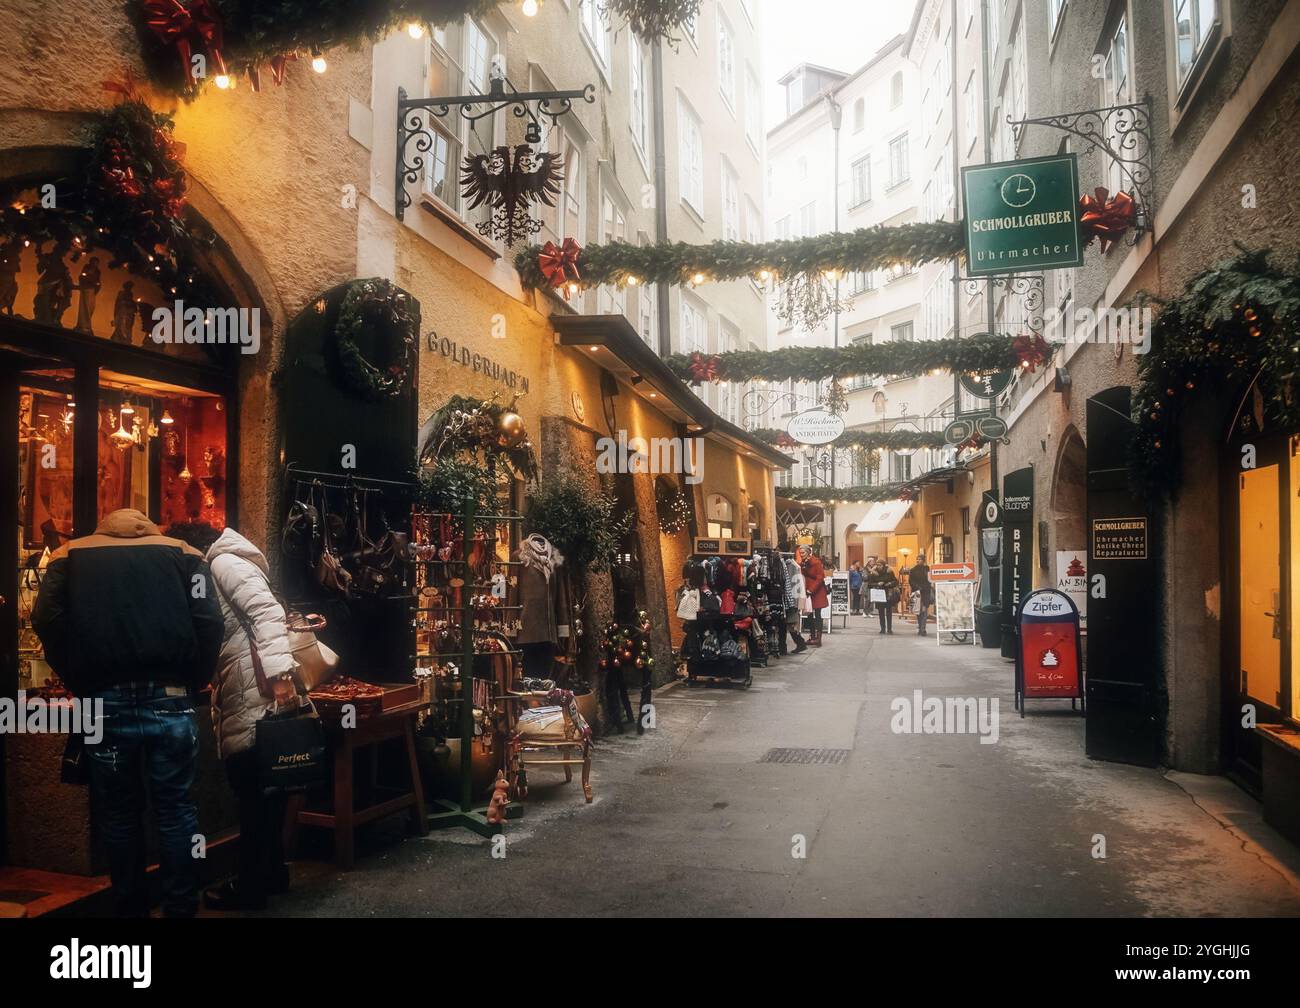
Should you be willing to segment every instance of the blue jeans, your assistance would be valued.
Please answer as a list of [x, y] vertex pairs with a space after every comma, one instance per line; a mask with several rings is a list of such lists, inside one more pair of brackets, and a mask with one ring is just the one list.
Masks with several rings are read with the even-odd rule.
[[87, 747], [91, 776], [91, 800], [99, 831], [108, 852], [112, 882], [119, 915], [147, 916], [150, 904], [146, 879], [146, 850], [144, 840], [145, 778], [160, 834], [160, 870], [163, 913], [170, 917], [193, 916], [197, 908], [200, 866], [192, 851], [198, 829], [197, 808], [191, 796], [199, 747], [193, 700], [184, 688], [151, 684], [123, 685], [95, 695], [104, 705], [104, 729], [101, 743]]

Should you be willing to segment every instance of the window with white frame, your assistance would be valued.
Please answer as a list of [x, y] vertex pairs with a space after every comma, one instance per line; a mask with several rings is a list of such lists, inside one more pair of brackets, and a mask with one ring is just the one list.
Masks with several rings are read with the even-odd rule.
[[865, 128], [865, 100], [862, 96], [855, 100], [853, 107], [853, 133], [861, 133]]
[[681, 353], [708, 353], [708, 331], [707, 316], [700, 303], [684, 292], [681, 297], [681, 323], [682, 329], [680, 337]]
[[795, 237], [808, 237], [817, 234], [816, 201], [801, 206], [800, 213], [799, 232]]
[[1204, 47], [1220, 17], [1218, 0], [1171, 0], [1173, 5], [1177, 84], [1180, 89], [1189, 78]]
[[1062, 16], [1067, 5], [1067, 0], [1049, 0], [1049, 34], [1053, 39], [1061, 22]]
[[591, 45], [601, 69], [607, 69], [610, 64], [610, 44], [608, 19], [599, 0], [580, 0], [579, 11], [583, 35]]
[[[647, 346], [658, 349], [658, 332], [657, 285], [644, 284], [636, 288], [637, 306], [637, 329], [640, 336]], [[652, 244], [650, 236], [647, 232], [641, 230], [638, 234], [638, 244], [644, 247]]]
[[988, 35], [989, 43], [988, 47], [990, 57], [996, 53], [1001, 43], [1001, 12], [1002, 0], [989, 0], [987, 7], [988, 17]]
[[721, 163], [721, 187], [723, 230], [723, 240], [739, 241], [741, 237], [741, 228], [739, 178], [725, 157]]
[[1027, 48], [1025, 38], [1025, 26], [1023, 17], [1018, 24], [1011, 53], [1008, 104], [1008, 113], [1013, 123], [1027, 117]]
[[908, 144], [908, 135], [905, 133], [889, 142], [889, 178], [891, 188], [907, 181], [910, 177], [910, 170]]
[[679, 183], [682, 197], [699, 215], [704, 216], [704, 180], [703, 165], [704, 157], [702, 128], [699, 118], [684, 100], [679, 99], [678, 117], [679, 129]]
[[883, 392], [877, 391], [872, 398], [872, 405], [873, 413], [877, 416], [882, 417], [886, 415], [888, 408], [888, 401], [886, 396]]
[[871, 270], [853, 271], [849, 275], [849, 286], [852, 296], [873, 291], [875, 287], [875, 272]]
[[902, 71], [898, 71], [891, 77], [890, 88], [890, 108], [895, 109], [901, 107], [904, 97], [904, 79]]
[[[426, 91], [428, 95], [484, 93], [488, 92], [491, 63], [498, 50], [496, 39], [471, 18], [458, 23], [444, 26], [430, 36]], [[488, 117], [471, 125], [458, 116], [430, 117], [426, 118], [432, 137], [430, 150], [426, 157], [424, 190], [453, 211], [463, 215], [459, 186], [460, 165], [466, 155], [487, 153], [495, 147], [496, 117]], [[473, 215], [479, 219], [486, 219], [487, 207], [482, 207]]]
[[790, 215], [786, 215], [777, 220], [774, 226], [774, 238], [778, 240], [785, 240], [791, 238], [791, 219]]
[[914, 342], [914, 325], [912, 321], [908, 321], [891, 325], [890, 330], [892, 342]]
[[585, 178], [582, 146], [566, 134], [564, 138], [564, 175], [561, 185], [561, 197], [558, 202], [561, 209], [559, 235], [561, 239], [572, 237], [580, 243], [585, 241]]
[[735, 105], [735, 81], [736, 77], [735, 58], [735, 44], [731, 26], [725, 17], [719, 11], [718, 22], [718, 68], [720, 92], [727, 103], [734, 111]]
[[763, 239], [762, 216], [756, 204], [750, 198], [745, 197], [745, 240], [751, 243], [761, 243]]
[[647, 79], [645, 49], [638, 40], [631, 39], [629, 50], [630, 85], [629, 89], [630, 103], [630, 127], [636, 147], [643, 157], [649, 150], [650, 97]]
[[[622, 208], [614, 199], [608, 191], [601, 193], [601, 243], [606, 245], [627, 240], [626, 217]], [[599, 312], [603, 314], [627, 314], [627, 290], [625, 286], [607, 284], [600, 287], [597, 301]]]
[[[1101, 82], [1101, 105], [1107, 107], [1132, 103], [1132, 89], [1127, 18], [1123, 14], [1109, 39], [1104, 54], [1104, 70]], [[1108, 159], [1107, 174], [1107, 186], [1112, 193], [1125, 189], [1122, 164], [1114, 159]], [[1111, 117], [1106, 130], [1108, 141], [1113, 149], [1118, 149], [1119, 139], [1114, 132], [1114, 126], [1109, 124], [1116, 117]]]
[[[737, 423], [740, 415], [740, 404], [744, 389], [744, 385], [733, 382], [724, 382], [719, 385], [718, 414], [731, 423]], [[717, 352], [724, 353], [739, 349], [740, 341], [740, 329], [726, 319], [719, 318], [719, 343]]]
[[756, 154], [761, 150], [762, 140], [762, 111], [761, 86], [758, 78], [753, 69], [747, 64], [745, 68], [745, 106], [744, 113], [746, 138]]
[[849, 204], [851, 208], [863, 205], [871, 199], [870, 170], [870, 156], [864, 156], [852, 163], [850, 171], [850, 199]]

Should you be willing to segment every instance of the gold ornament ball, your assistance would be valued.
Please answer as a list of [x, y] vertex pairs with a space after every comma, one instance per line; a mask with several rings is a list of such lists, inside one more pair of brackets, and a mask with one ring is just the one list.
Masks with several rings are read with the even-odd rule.
[[523, 418], [518, 414], [512, 411], [506, 411], [501, 414], [497, 421], [498, 444], [504, 448], [516, 448], [526, 439], [526, 432]]

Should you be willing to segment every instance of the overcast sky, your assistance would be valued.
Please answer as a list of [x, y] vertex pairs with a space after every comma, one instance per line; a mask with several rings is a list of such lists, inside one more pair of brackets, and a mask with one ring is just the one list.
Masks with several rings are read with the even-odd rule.
[[807, 62], [851, 72], [865, 63], [890, 38], [907, 30], [914, 8], [914, 0], [756, 0], [762, 5], [766, 118], [769, 129], [784, 119], [784, 92], [775, 82], [796, 64]]

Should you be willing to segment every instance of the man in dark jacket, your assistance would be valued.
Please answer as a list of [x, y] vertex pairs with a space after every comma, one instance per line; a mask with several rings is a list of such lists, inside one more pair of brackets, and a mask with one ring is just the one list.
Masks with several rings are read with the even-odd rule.
[[120, 915], [148, 915], [143, 818], [145, 799], [142, 769], [147, 767], [150, 795], [159, 828], [163, 912], [168, 916], [194, 916], [200, 878], [193, 848], [198, 830], [197, 810], [190, 794], [199, 750], [192, 695], [209, 682], [223, 637], [223, 621], [201, 553], [185, 543], [165, 536], [139, 511], [123, 509], [106, 516], [92, 536], [72, 540], [53, 554], [31, 617], [51, 666], [74, 696], [102, 707], [103, 741], [86, 749], [91, 775], [91, 804], [108, 852], [114, 893]]

